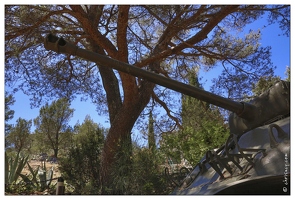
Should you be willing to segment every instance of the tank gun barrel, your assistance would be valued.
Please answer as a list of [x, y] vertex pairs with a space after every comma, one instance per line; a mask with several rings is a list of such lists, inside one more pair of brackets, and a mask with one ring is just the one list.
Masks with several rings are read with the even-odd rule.
[[279, 82], [262, 94], [248, 103], [244, 102], [237, 102], [200, 89], [196, 87], [177, 81], [171, 79], [147, 70], [142, 69], [97, 53], [80, 48], [73, 44], [69, 43], [62, 38], [50, 34], [45, 38], [44, 45], [46, 49], [61, 53], [77, 56], [96, 63], [101, 66], [110, 67], [134, 76], [142, 78], [154, 83], [168, 88], [181, 93], [198, 99], [231, 111], [233, 111], [229, 118], [229, 122], [230, 132], [239, 135], [241, 135], [247, 131], [272, 121], [279, 117], [290, 115], [290, 82], [282, 81]]
[[[44, 45], [47, 50], [51, 50], [59, 53], [63, 53], [72, 55], [77, 56], [96, 63], [102, 66], [110, 66], [115, 69], [129, 74], [138, 77], [143, 78], [149, 81], [187, 95], [209, 103], [223, 108], [233, 112], [239, 116], [243, 118], [248, 118], [251, 116], [247, 116], [247, 112], [244, 112], [245, 108], [245, 103], [237, 102], [214, 94], [200, 89], [190, 85], [176, 81], [155, 73], [150, 71], [145, 70], [131, 65], [108, 57], [97, 53], [80, 48], [73, 44], [69, 43], [62, 38], [59, 38], [51, 34], [49, 34], [45, 39], [45, 45]], [[247, 107], [251, 107], [253, 105], [247, 105]]]

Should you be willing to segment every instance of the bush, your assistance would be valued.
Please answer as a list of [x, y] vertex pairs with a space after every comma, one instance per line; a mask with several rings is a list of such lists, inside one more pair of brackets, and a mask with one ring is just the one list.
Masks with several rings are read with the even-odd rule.
[[[112, 171], [113, 180], [110, 191], [110, 194], [130, 194], [135, 195], [168, 194], [171, 192], [168, 186], [169, 185], [163, 173], [163, 169], [161, 167], [163, 160], [159, 153], [150, 149], [141, 148], [133, 147], [133, 151], [131, 159], [130, 166], [124, 166], [124, 162], [129, 159], [124, 158], [125, 156], [129, 156], [129, 154], [120, 154], [121, 156], [117, 158], [115, 167]], [[131, 171], [125, 171], [129, 169]]]
[[165, 159], [161, 155], [159, 151], [156, 150], [154, 151], [150, 149], [137, 149], [134, 153], [133, 172], [134, 182], [135, 182], [133, 190], [133, 194], [149, 195], [154, 194], [160, 195], [161, 194], [168, 194], [172, 191], [169, 190], [169, 184], [164, 174], [164, 169], [161, 165]]
[[[111, 185], [104, 189], [109, 194], [145, 195], [150, 194], [167, 194], [170, 192], [166, 178], [164, 177], [163, 170], [160, 166], [164, 160], [157, 151], [153, 151], [149, 149], [144, 149], [133, 146], [129, 143], [121, 143], [121, 148], [116, 157], [116, 162], [112, 170], [112, 178]], [[84, 135], [80, 135], [76, 145], [70, 149], [68, 154], [65, 158], [60, 158], [60, 164], [59, 168], [66, 183], [74, 187], [72, 194], [100, 194], [101, 183], [99, 181], [100, 159], [103, 141], [100, 130], [99, 132]]]
[[61, 172], [63, 177], [66, 181], [66, 183], [74, 187], [73, 194], [100, 194], [99, 189], [100, 185], [99, 180], [100, 156], [103, 142], [103, 136], [100, 130], [95, 131], [82, 136], [79, 140], [75, 146], [70, 149], [68, 154], [66, 157], [60, 158], [60, 164], [59, 168]]

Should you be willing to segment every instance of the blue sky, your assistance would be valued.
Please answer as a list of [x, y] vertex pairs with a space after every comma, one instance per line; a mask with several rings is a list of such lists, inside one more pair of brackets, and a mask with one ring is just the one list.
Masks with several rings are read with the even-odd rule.
[[[275, 75], [281, 76], [282, 79], [285, 79], [285, 74], [286, 66], [290, 66], [290, 38], [283, 36], [281, 31], [278, 27], [278, 25], [271, 25], [261, 30], [262, 36], [261, 42], [262, 46], [272, 46], [272, 57], [274, 65], [278, 67], [275, 71]], [[108, 116], [99, 116], [94, 105], [89, 102], [80, 102], [78, 97], [73, 103], [72, 101], [71, 108], [75, 109], [74, 115], [70, 122], [71, 127], [79, 121], [81, 124], [84, 120], [86, 115], [90, 115], [93, 120], [97, 123], [101, 124], [105, 128], [109, 127], [108, 121]], [[11, 109], [15, 111], [14, 118], [8, 123], [15, 124], [16, 120], [20, 117], [28, 120], [36, 118], [38, 116], [40, 108], [31, 109], [30, 104], [29, 97], [25, 95], [21, 92], [16, 93], [14, 97], [16, 101], [12, 107], [11, 105]], [[209, 90], [210, 84], [211, 79], [217, 76], [218, 71], [214, 70], [207, 73], [201, 72], [202, 77], [203, 75], [202, 83], [207, 80], [204, 86], [206, 90]], [[251, 25], [252, 30], [263, 27], [260, 22]]]
[[[278, 24], [274, 24], [266, 27], [264, 27], [264, 24], [267, 24], [266, 19], [264, 19], [255, 22], [245, 28], [244, 32], [246, 32], [250, 29], [254, 30], [261, 29], [262, 39], [260, 42], [262, 46], [271, 46], [272, 48], [272, 61], [277, 68], [275, 70], [275, 75], [279, 76], [283, 79], [287, 78], [286, 77], [285, 75], [286, 67], [291, 65], [290, 64], [290, 47], [291, 43], [290, 41], [290, 37], [283, 36], [281, 29], [280, 29]], [[208, 84], [205, 84], [205, 89], [208, 90], [210, 89], [210, 82], [212, 78], [216, 77], [219, 69], [221, 70], [223, 68], [216, 68], [216, 70], [209, 71], [208, 73], [202, 71], [200, 72], [203, 77], [204, 75], [204, 79], [203, 81], [207, 80]]]

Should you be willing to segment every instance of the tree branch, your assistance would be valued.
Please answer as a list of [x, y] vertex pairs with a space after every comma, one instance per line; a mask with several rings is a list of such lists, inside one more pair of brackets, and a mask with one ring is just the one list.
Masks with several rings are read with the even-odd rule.
[[157, 95], [153, 92], [152, 93], [152, 98], [164, 108], [168, 116], [173, 120], [174, 120], [177, 126], [182, 129], [183, 128], [178, 119], [179, 118], [177, 118], [172, 115], [171, 116], [171, 112], [170, 110], [166, 104], [166, 103], [159, 99]]
[[224, 6], [219, 13], [216, 13], [202, 29], [193, 36], [184, 42], [176, 46], [172, 49], [167, 49], [154, 55], [135, 64], [136, 66], [141, 67], [148, 65], [150, 63], [160, 60], [169, 56], [169, 55], [176, 54], [186, 48], [192, 46], [197, 43], [198, 43], [207, 38], [207, 36], [215, 26], [219, 23], [228, 15], [238, 9], [239, 5], [235, 5], [233, 6]]
[[123, 6], [119, 6], [118, 16], [117, 25], [117, 39], [118, 53], [117, 60], [119, 60], [128, 63], [128, 54], [127, 35], [128, 19], [128, 15], [130, 6], [121, 5]]
[[117, 50], [113, 43], [99, 32], [96, 27], [93, 26], [91, 21], [88, 17], [81, 13], [81, 12], [85, 12], [84, 11], [80, 6], [71, 6], [71, 7], [73, 11], [71, 14], [81, 23], [81, 25], [87, 34], [89, 34], [92, 39], [93, 37], [93, 41], [98, 45], [107, 51], [107, 52], [111, 57], [116, 58], [117, 54]]

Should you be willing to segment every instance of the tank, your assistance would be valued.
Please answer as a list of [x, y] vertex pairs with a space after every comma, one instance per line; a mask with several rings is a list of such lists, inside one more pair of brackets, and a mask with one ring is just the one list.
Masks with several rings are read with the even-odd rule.
[[229, 123], [230, 135], [224, 145], [217, 149], [208, 151], [193, 169], [187, 172], [185, 178], [181, 181], [176, 183], [176, 187], [171, 194], [178, 195], [211, 195], [232, 194], [236, 195], [247, 194], [262, 194], [266, 195], [273, 194], [290, 195], [290, 88], [290, 82], [282, 81], [278, 82], [262, 94], [249, 102], [237, 102], [200, 89], [165, 77], [150, 71], [145, 70], [81, 48], [54, 35], [48, 34], [45, 39], [44, 44], [45, 48], [59, 53], [68, 54], [82, 58], [96, 63], [103, 66], [111, 66], [115, 69], [146, 80], [184, 94], [223, 108], [232, 112], [229, 117]]

